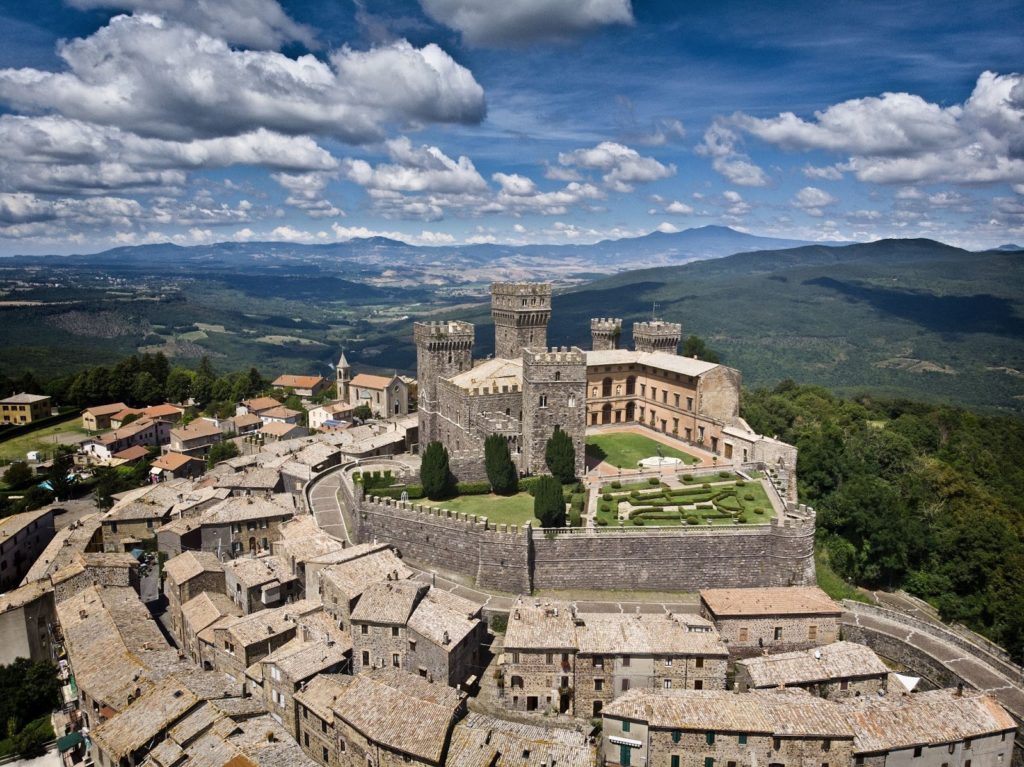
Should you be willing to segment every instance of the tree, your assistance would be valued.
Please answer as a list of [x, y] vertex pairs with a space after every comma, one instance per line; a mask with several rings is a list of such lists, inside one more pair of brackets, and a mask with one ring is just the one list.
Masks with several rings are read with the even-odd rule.
[[192, 389], [195, 376], [195, 373], [185, 368], [175, 367], [168, 374], [165, 386], [165, 394], [170, 401], [177, 403], [183, 403], [187, 401], [192, 394]]
[[425, 494], [432, 500], [443, 499], [449, 494], [452, 482], [450, 472], [448, 452], [442, 443], [436, 441], [428, 444], [423, 454], [421, 466], [421, 483]]
[[576, 478], [575, 465], [575, 448], [567, 432], [557, 428], [546, 444], [545, 457], [545, 463], [551, 474], [564, 484], [570, 483]]
[[239, 447], [232, 441], [226, 440], [211, 446], [207, 459], [208, 467], [212, 468], [218, 463], [225, 460], [236, 457], [240, 454]]
[[28, 464], [22, 461], [11, 463], [4, 475], [4, 481], [10, 489], [19, 489], [28, 485], [33, 481], [34, 476], [34, 472]]
[[685, 339], [683, 346], [683, 356], [692, 357], [709, 362], [716, 363], [720, 362], [720, 358], [717, 352], [707, 346], [704, 340], [695, 335], [691, 335]]
[[508, 442], [501, 434], [491, 434], [485, 441], [485, 467], [488, 479], [494, 492], [500, 495], [512, 495], [518, 491], [518, 481], [516, 468], [511, 457]]
[[534, 489], [534, 515], [539, 521], [542, 527], [549, 528], [564, 527], [566, 519], [566, 507], [561, 483], [553, 476], [544, 475], [540, 477]]
[[74, 479], [72, 472], [74, 467], [73, 452], [66, 448], [59, 450], [55, 456], [51, 467], [47, 474], [47, 478], [56, 501], [68, 500], [71, 496]]
[[57, 669], [50, 663], [43, 661], [33, 662], [25, 658], [17, 658], [13, 663], [0, 667], [0, 720], [9, 727], [13, 724], [14, 731], [19, 732], [34, 720], [50, 714], [59, 704], [59, 684], [56, 673]]
[[373, 415], [371, 408], [365, 404], [361, 404], [354, 408], [353, 413], [353, 417], [363, 421], [371, 419]]
[[137, 373], [133, 381], [131, 389], [132, 399], [140, 404], [145, 405], [155, 404], [163, 399], [163, 394], [161, 386], [155, 377], [151, 373], [144, 371]]

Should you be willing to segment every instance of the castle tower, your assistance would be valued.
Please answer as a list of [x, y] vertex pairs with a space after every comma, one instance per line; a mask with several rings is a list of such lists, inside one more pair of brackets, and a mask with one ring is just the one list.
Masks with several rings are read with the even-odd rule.
[[682, 324], [668, 322], [661, 320], [651, 320], [653, 321], [633, 323], [634, 348], [640, 352], [665, 352], [677, 355], [682, 333]]
[[349, 401], [349, 385], [351, 378], [351, 369], [343, 350], [336, 367], [337, 391], [337, 398], [342, 401], [348, 403]]
[[547, 442], [557, 427], [568, 433], [575, 447], [576, 473], [581, 477], [585, 470], [586, 390], [586, 354], [576, 347], [562, 349], [527, 349], [523, 351], [523, 409], [521, 470], [533, 473], [547, 473], [545, 454]]
[[551, 303], [552, 289], [550, 283], [507, 283], [497, 282], [492, 284], [492, 315], [495, 327], [495, 357], [510, 359], [519, 358], [526, 347], [547, 348], [547, 325], [551, 315]]
[[622, 325], [622, 320], [617, 318], [591, 318], [592, 349], [596, 351], [613, 350], [618, 348], [618, 342], [621, 335]]
[[474, 324], [461, 321], [442, 321], [438, 322], [418, 322], [414, 324], [414, 337], [417, 349], [418, 407], [419, 421], [419, 443], [424, 446], [438, 439], [439, 383], [440, 378], [448, 378], [471, 368], [474, 339]]

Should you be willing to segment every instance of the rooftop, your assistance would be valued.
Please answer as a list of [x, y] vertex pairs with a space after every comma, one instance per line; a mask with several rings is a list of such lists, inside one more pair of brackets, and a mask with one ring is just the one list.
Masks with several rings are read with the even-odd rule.
[[272, 422], [264, 424], [260, 431], [271, 436], [285, 436], [289, 434], [294, 430], [300, 430], [304, 428], [296, 424], [292, 424], [280, 422]]
[[[223, 475], [217, 482], [217, 487], [227, 487], [237, 489], [266, 490], [272, 490], [280, 484], [280, 473], [276, 468], [262, 467], [255, 468], [249, 467], [242, 471]], [[289, 424], [274, 424], [279, 426], [283, 425], [292, 428]]]
[[386, 580], [390, 574], [394, 580], [405, 580], [413, 576], [413, 571], [406, 567], [390, 548], [385, 544], [360, 544], [343, 550], [338, 556], [348, 556], [348, 560], [332, 564], [321, 571], [321, 578], [329, 580], [333, 586], [351, 600], [360, 597], [371, 585]]
[[148, 456], [149, 452], [147, 448], [141, 445], [135, 445], [115, 453], [113, 457], [127, 461], [134, 461]]
[[471, 368], [448, 379], [453, 384], [465, 390], [481, 389], [486, 388], [492, 391], [501, 391], [502, 387], [522, 387], [523, 373], [522, 359], [513, 359], [493, 358], [479, 363]]
[[344, 644], [333, 641], [305, 641], [299, 637], [287, 643], [261, 660], [262, 664], [275, 666], [293, 682], [306, 680], [339, 665], [346, 660], [346, 654], [352, 650], [351, 640]]
[[395, 377], [391, 377], [361, 373], [355, 376], [350, 382], [350, 386], [379, 390], [386, 389]]
[[290, 570], [286, 562], [278, 556], [271, 555], [259, 557], [241, 557], [225, 563], [223, 568], [247, 589], [259, 586], [275, 581], [282, 583], [296, 579]]
[[464, 704], [464, 695], [445, 685], [431, 683], [415, 675], [394, 668], [382, 668], [359, 674], [345, 687], [341, 689], [333, 706], [334, 712], [369, 739], [389, 749], [434, 763], [440, 762], [453, 720]]
[[575, 650], [577, 645], [576, 629], [569, 605], [565, 603], [530, 600], [529, 605], [521, 598], [510, 612], [504, 645], [505, 649], [538, 650]]
[[586, 351], [587, 367], [611, 365], [639, 364], [658, 369], [694, 377], [701, 375], [719, 366], [718, 363], [713, 363], [673, 354], [666, 352], [641, 352], [623, 349]]
[[836, 679], [876, 676], [885, 676], [890, 671], [873, 651], [865, 645], [842, 641], [809, 650], [768, 655], [737, 661], [737, 665], [747, 668], [753, 687], [770, 688], [785, 685], [797, 685]]
[[855, 753], [873, 753], [906, 748], [955, 742], [970, 738], [1014, 730], [1017, 725], [1012, 717], [989, 695], [973, 692], [959, 694], [954, 689], [943, 689], [909, 695], [863, 696], [849, 701], [851, 723], [856, 734], [854, 746]]
[[136, 700], [131, 705], [109, 720], [93, 728], [90, 734], [107, 755], [119, 760], [140, 749], [160, 735], [201, 701], [172, 675], [163, 680]]
[[432, 587], [415, 608], [408, 622], [408, 628], [441, 647], [451, 648], [457, 645], [480, 624], [480, 606], [451, 593]]
[[45, 508], [11, 515], [0, 519], [0, 540], [16, 536], [20, 532], [36, 521], [41, 520], [48, 516], [52, 516], [55, 510], [52, 508]]
[[171, 434], [172, 438], [186, 441], [206, 437], [221, 435], [221, 430], [217, 425], [210, 421], [203, 419], [197, 419], [185, 426], [172, 429]]
[[628, 655], [637, 656], [660, 655], [695, 655], [728, 657], [728, 650], [716, 631], [689, 631], [686, 626], [669, 616], [631, 614], [586, 614], [577, 624], [578, 651], [582, 653], [598, 655]]
[[191, 461], [199, 459], [180, 453], [174, 452], [168, 452], [163, 454], [153, 461], [151, 465], [154, 468], [171, 471], [176, 471], [186, 465]]
[[50, 400], [50, 396], [25, 393], [22, 392], [0, 400], [0, 404], [31, 404]]
[[242, 405], [246, 407], [250, 412], [256, 413], [268, 409], [280, 406], [280, 402], [274, 398], [269, 397], [258, 397], [247, 400], [243, 400]]
[[206, 572], [223, 573], [225, 568], [214, 553], [203, 551], [186, 551], [167, 560], [163, 567], [164, 574], [168, 580], [179, 586], [184, 583]]
[[364, 591], [351, 615], [353, 621], [390, 625], [405, 625], [422, 594], [428, 588], [423, 584], [410, 581], [386, 581], [373, 584]]
[[84, 409], [83, 414], [87, 413], [96, 416], [106, 416], [115, 415], [128, 407], [122, 402], [108, 404], [92, 406]]
[[272, 386], [276, 387], [289, 388], [310, 389], [324, 383], [324, 379], [320, 376], [311, 376], [289, 375], [285, 374], [280, 376], [272, 382]]
[[323, 674], [315, 677], [307, 684], [305, 688], [295, 693], [294, 699], [329, 724], [333, 724], [333, 705], [348, 685], [353, 681], [354, 677], [346, 675]]
[[839, 616], [843, 610], [818, 587], [809, 587], [791, 586], [789, 587], [717, 589], [707, 589], [700, 592], [701, 600], [706, 604], [716, 618], [747, 616], [775, 616], [832, 614]]
[[0, 594], [0, 614], [25, 606], [43, 597], [51, 591], [51, 583], [44, 578], [26, 583], [15, 589]]
[[205, 629], [224, 616], [241, 616], [241, 610], [229, 596], [220, 592], [210, 592], [204, 591], [184, 603], [181, 608], [184, 621], [192, 632], [197, 634]]
[[75, 555], [88, 547], [101, 525], [102, 513], [98, 512], [84, 516], [76, 522], [57, 531], [54, 537], [33, 564], [22, 583], [42, 579], [70, 564]]
[[471, 711], [453, 730], [445, 767], [480, 767], [484, 765], [499, 767], [594, 767], [594, 755], [585, 732], [559, 727], [548, 727], [511, 721]]
[[279, 406], [262, 411], [259, 415], [263, 418], [291, 419], [301, 415], [300, 411], [288, 408], [284, 406]]
[[202, 525], [219, 525], [244, 522], [253, 520], [280, 517], [291, 517], [293, 513], [292, 509], [284, 507], [272, 501], [256, 496], [234, 496], [221, 501], [202, 512]]

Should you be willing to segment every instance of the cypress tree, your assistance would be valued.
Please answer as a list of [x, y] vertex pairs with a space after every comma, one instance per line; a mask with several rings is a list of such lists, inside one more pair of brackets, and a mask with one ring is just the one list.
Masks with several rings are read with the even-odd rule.
[[534, 491], [534, 516], [540, 522], [542, 527], [564, 527], [566, 519], [566, 510], [561, 483], [553, 476], [544, 475], [539, 478]]
[[507, 440], [502, 435], [492, 434], [485, 439], [485, 467], [487, 476], [494, 492], [500, 495], [511, 495], [517, 492], [518, 488], [517, 472], [511, 457]]
[[421, 482], [424, 492], [430, 500], [442, 499], [447, 496], [451, 484], [448, 452], [442, 443], [435, 441], [428, 444], [423, 454], [421, 466]]
[[571, 483], [575, 478], [575, 450], [571, 439], [567, 433], [560, 429], [556, 429], [546, 444], [545, 457], [545, 463], [551, 474], [564, 484]]

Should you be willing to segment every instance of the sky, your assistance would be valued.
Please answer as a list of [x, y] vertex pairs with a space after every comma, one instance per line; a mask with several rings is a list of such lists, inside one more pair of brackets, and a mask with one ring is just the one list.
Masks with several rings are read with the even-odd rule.
[[546, 0], [0, 0], [0, 255], [87, 252], [167, 240], [183, 245], [270, 240], [323, 243], [379, 235], [423, 245], [487, 243], [585, 243], [714, 224], [762, 235], [812, 240], [928, 237], [975, 250], [1024, 240], [1024, 7], [1019, 0], [864, 2]]

